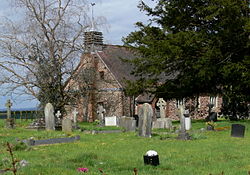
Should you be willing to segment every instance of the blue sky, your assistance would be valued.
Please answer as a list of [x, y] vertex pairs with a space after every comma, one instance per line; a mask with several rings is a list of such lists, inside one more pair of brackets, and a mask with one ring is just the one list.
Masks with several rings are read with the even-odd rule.
[[[139, 0], [90, 0], [89, 3], [93, 2], [97, 4], [94, 7], [94, 16], [104, 16], [108, 23], [108, 30], [106, 29], [102, 30], [104, 37], [104, 42], [107, 44], [122, 44], [121, 38], [127, 36], [131, 32], [136, 30], [134, 24], [139, 21], [145, 22], [149, 19], [144, 13], [140, 11], [137, 7]], [[37, 106], [38, 102], [35, 100], [30, 100], [30, 97], [24, 96], [15, 97], [17, 96], [10, 97], [6, 96], [0, 96], [0, 109], [5, 108], [5, 103], [7, 99], [11, 99], [13, 104], [12, 107], [16, 109], [21, 108], [28, 108]], [[9, 7], [8, 2], [11, 0], [1, 0], [0, 11], [0, 16], [7, 16], [12, 18], [16, 18], [14, 10]], [[151, 0], [145, 0], [143, 1], [151, 6], [155, 3]]]

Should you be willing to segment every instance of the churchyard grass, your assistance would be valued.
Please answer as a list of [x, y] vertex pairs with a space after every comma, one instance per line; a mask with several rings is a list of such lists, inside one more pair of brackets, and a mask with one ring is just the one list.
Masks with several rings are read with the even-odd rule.
[[[97, 175], [101, 174], [98, 169], [101, 168], [106, 175], [132, 175], [135, 167], [138, 171], [138, 175], [209, 175], [207, 174], [217, 175], [224, 172], [224, 175], [247, 175], [250, 168], [250, 132], [248, 128], [250, 127], [250, 121], [240, 122], [232, 122], [226, 121], [216, 122], [218, 127], [225, 127], [225, 130], [219, 131], [200, 131], [200, 128], [205, 128], [205, 122], [193, 122], [192, 125], [191, 135], [201, 135], [193, 140], [184, 141], [175, 139], [176, 134], [174, 133], [162, 139], [165, 133], [161, 130], [153, 130], [153, 138], [148, 138], [138, 137], [136, 133], [132, 132], [101, 134], [87, 134], [79, 131], [75, 131], [71, 133], [65, 133], [58, 131], [40, 131], [28, 130], [23, 127], [28, 123], [19, 123], [15, 129], [7, 129], [3, 128], [3, 120], [0, 120], [0, 169], [11, 167], [7, 159], [11, 158], [6, 149], [6, 142], [13, 144], [17, 144], [16, 138], [23, 139], [27, 139], [31, 137], [35, 139], [54, 138], [80, 135], [81, 139], [77, 142], [48, 145], [36, 146], [28, 148], [20, 148], [14, 151], [14, 156], [19, 160], [24, 160], [28, 161], [28, 165], [18, 170], [18, 174], [27, 175], [76, 175], [85, 173], [77, 172], [77, 168], [88, 168], [89, 171], [85, 174]], [[160, 160], [160, 165], [155, 167], [143, 164], [143, 155], [149, 150], [154, 150], [158, 152]], [[240, 123], [246, 126], [245, 138], [240, 138], [230, 137], [230, 131], [227, 127], [233, 123]], [[6, 175], [12, 174], [12, 172], [7, 172]], [[85, 124], [79, 124], [83, 128]], [[179, 123], [172, 123], [177, 126]], [[90, 127], [90, 124], [85, 125]]]

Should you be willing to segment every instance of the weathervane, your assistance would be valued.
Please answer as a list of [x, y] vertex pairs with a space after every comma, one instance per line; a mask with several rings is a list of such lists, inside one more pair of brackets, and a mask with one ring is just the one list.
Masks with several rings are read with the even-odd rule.
[[93, 30], [95, 30], [94, 23], [94, 5], [97, 5], [95, 3], [91, 3], [92, 9], [92, 19], [91, 20], [92, 26], [91, 30], [95, 31]]

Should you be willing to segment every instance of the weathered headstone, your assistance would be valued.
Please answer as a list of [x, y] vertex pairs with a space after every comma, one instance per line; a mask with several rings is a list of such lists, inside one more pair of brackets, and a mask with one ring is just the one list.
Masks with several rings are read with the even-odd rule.
[[11, 108], [12, 104], [10, 100], [11, 99], [8, 99], [5, 105], [7, 109], [7, 119], [10, 119], [11, 117]]
[[153, 123], [152, 127], [155, 128], [170, 129], [172, 129], [172, 120], [169, 118], [160, 118], [155, 121], [153, 121]]
[[7, 116], [6, 123], [5, 124], [6, 128], [11, 128], [11, 129], [15, 127], [15, 125], [14, 118], [11, 118], [11, 108], [12, 104], [10, 100], [8, 99], [5, 105], [7, 109]]
[[105, 120], [104, 113], [105, 115], [106, 111], [103, 107], [102, 105], [98, 105], [98, 111], [97, 109], [98, 118], [99, 122], [100, 120], [100, 125], [103, 126], [104, 126]]
[[36, 140], [30, 139], [21, 141], [23, 142], [30, 146], [34, 146], [48, 144], [66, 143], [73, 142], [79, 140], [80, 140], [80, 136], [78, 135], [73, 137], [59, 138], [48, 139], [42, 140]]
[[105, 117], [105, 126], [118, 126], [118, 118], [115, 116], [111, 116], [113, 117]]
[[231, 135], [233, 137], [244, 137], [245, 131], [245, 126], [240, 124], [232, 124]]
[[153, 110], [151, 105], [147, 103], [144, 103], [139, 109], [138, 113], [139, 119], [139, 136], [147, 137], [151, 137], [152, 124]]
[[166, 103], [163, 98], [159, 98], [159, 99], [156, 105], [160, 108], [160, 118], [165, 118], [166, 116], [165, 111]]
[[189, 134], [186, 132], [185, 122], [184, 111], [184, 106], [182, 105], [180, 105], [178, 110], [178, 114], [180, 119], [180, 129], [177, 139], [184, 140], [189, 140], [190, 138]]
[[119, 122], [119, 126], [124, 128], [126, 132], [127, 131], [135, 131], [136, 129], [136, 120], [134, 118], [130, 117], [128, 117], [122, 116], [121, 118], [120, 116]]
[[72, 120], [68, 118], [64, 118], [62, 121], [62, 131], [67, 132], [72, 132]]
[[51, 103], [47, 103], [45, 107], [45, 112], [44, 110], [45, 114], [45, 129], [48, 130], [55, 130], [55, 121], [54, 112], [54, 108], [52, 104]]
[[77, 118], [78, 112], [76, 108], [75, 107], [72, 113], [73, 115], [73, 128], [76, 128], [74, 129], [78, 128], [77, 123]]

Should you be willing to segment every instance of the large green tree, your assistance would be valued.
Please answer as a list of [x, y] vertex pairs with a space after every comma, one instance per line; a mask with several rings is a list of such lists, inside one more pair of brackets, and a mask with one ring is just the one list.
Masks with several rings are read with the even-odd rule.
[[[168, 99], [175, 98], [189, 97], [204, 93], [222, 94], [226, 96], [234, 96], [233, 100], [239, 98], [241, 102], [245, 101], [249, 101], [250, 77], [249, 69], [250, 65], [249, 50], [250, 29], [249, 10], [250, 5], [249, 0], [156, 0], [156, 7], [150, 7], [141, 1], [138, 7], [143, 11], [151, 18], [148, 25], [140, 22], [136, 23], [138, 30], [129, 34], [124, 40], [125, 45], [136, 48], [140, 53], [137, 59], [133, 60], [135, 67], [134, 74], [141, 77], [139, 82], [140, 86]], [[136, 86], [139, 92], [143, 91]]]

